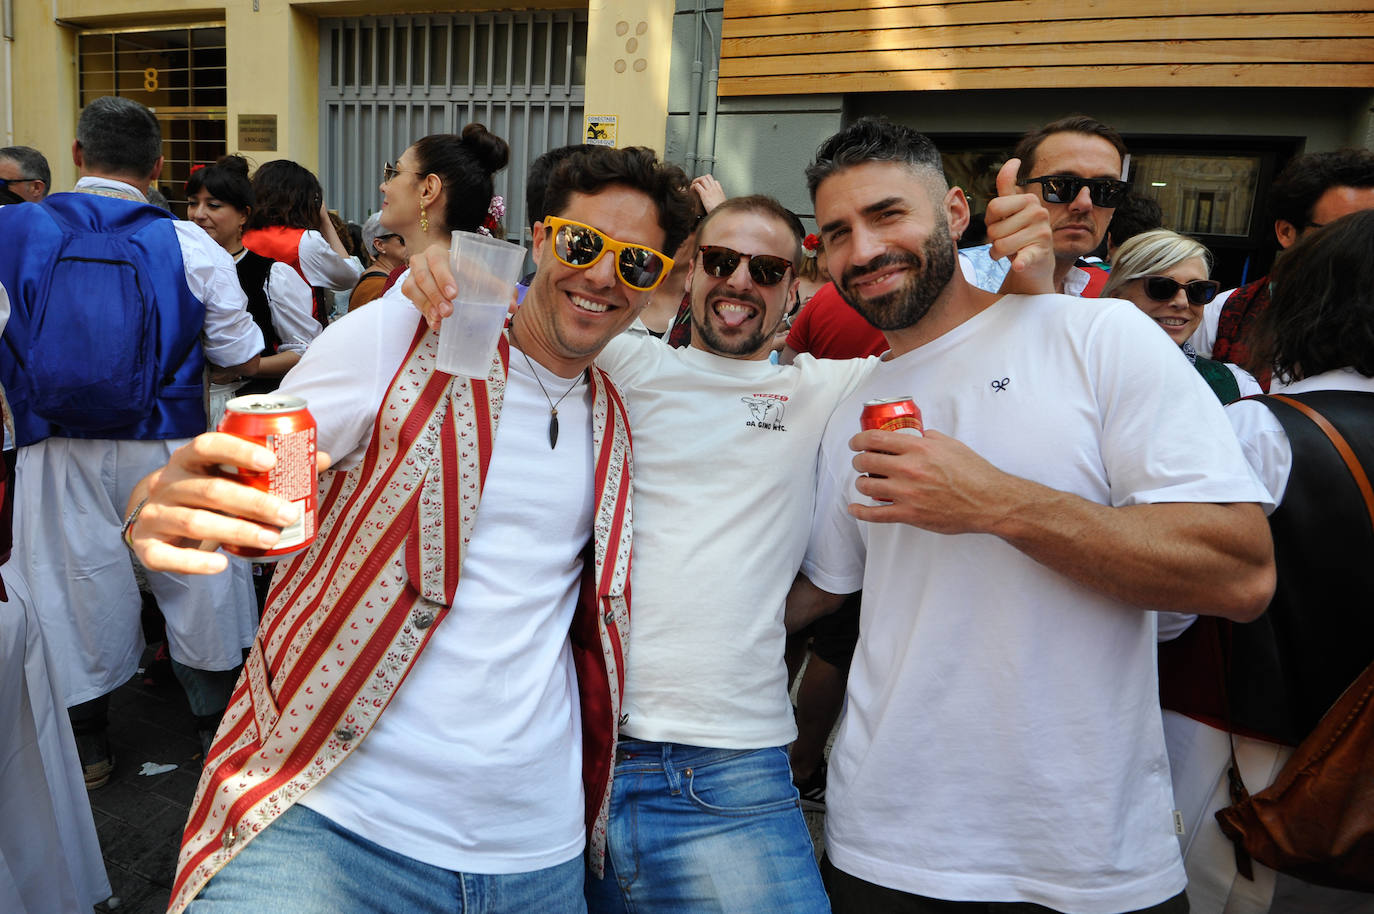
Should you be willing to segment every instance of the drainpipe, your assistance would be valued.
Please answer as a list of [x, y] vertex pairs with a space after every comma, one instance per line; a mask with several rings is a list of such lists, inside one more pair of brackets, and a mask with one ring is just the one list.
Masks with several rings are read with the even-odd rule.
[[14, 11], [13, 0], [3, 0], [3, 7], [0, 13], [3, 17], [3, 64], [6, 93], [5, 106], [5, 118], [3, 127], [4, 145], [14, 145], [14, 121], [13, 110], [14, 96], [13, 73]]
[[694, 41], [694, 58], [691, 71], [689, 119], [686, 158], [686, 170], [689, 176], [693, 177], [697, 176], [698, 143], [700, 124], [700, 101], [703, 67], [701, 29], [705, 6], [705, 0], [697, 0], [692, 19], [695, 36]]
[[705, 154], [701, 157], [702, 173], [713, 173], [716, 159], [714, 154], [717, 121], [718, 97], [719, 53], [716, 37], [710, 27], [709, 21], [703, 18], [703, 22], [710, 40], [709, 48], [714, 57], [714, 62], [709, 72], [706, 85], [707, 99], [707, 111], [705, 119], [705, 136], [704, 140]]

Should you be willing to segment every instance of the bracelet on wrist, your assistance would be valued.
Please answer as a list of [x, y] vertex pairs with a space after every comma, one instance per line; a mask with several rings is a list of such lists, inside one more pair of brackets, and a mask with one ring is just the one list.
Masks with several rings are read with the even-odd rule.
[[121, 530], [121, 537], [128, 549], [133, 550], [132, 529], [147, 502], [147, 498], [143, 498], [132, 510], [123, 522]]

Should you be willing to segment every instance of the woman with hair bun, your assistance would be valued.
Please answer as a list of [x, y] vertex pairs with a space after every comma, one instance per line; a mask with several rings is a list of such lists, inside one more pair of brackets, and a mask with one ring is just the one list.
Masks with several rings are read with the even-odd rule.
[[213, 375], [211, 428], [215, 426], [229, 393], [263, 393], [275, 390], [281, 377], [296, 364], [311, 341], [319, 334], [322, 326], [311, 316], [313, 306], [311, 289], [292, 267], [248, 250], [243, 243], [244, 227], [255, 211], [255, 197], [244, 158], [225, 155], [214, 164], [195, 170], [187, 181], [188, 219], [200, 226], [234, 258], [240, 283], [248, 299], [248, 310], [263, 333], [266, 346], [253, 379], [246, 382], [217, 370]]
[[409, 251], [422, 251], [437, 242], [449, 246], [451, 232], [457, 230], [476, 232], [486, 221], [494, 190], [493, 174], [509, 162], [509, 147], [503, 139], [491, 133], [480, 123], [470, 123], [459, 134], [433, 134], [418, 140], [403, 152], [395, 163], [386, 162], [380, 187], [383, 197], [380, 223], [383, 228], [402, 237]]
[[362, 269], [361, 264], [349, 254], [329, 216], [319, 181], [311, 171], [291, 160], [275, 160], [261, 165], [253, 175], [252, 184], [256, 205], [246, 227], [244, 242], [248, 249], [292, 267], [315, 291], [314, 317], [321, 323], [327, 323], [330, 306], [326, 292], [346, 292], [353, 288]]

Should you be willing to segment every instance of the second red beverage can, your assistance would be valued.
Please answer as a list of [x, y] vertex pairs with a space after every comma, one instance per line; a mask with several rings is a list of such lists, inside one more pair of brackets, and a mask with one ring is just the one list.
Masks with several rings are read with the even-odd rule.
[[921, 413], [912, 398], [908, 397], [869, 400], [864, 404], [860, 419], [861, 429], [866, 430], [905, 431], [923, 436], [923, 425]]
[[225, 545], [226, 551], [256, 561], [274, 561], [308, 547], [316, 536], [317, 485], [316, 474], [316, 423], [302, 398], [275, 394], [257, 394], [230, 399], [218, 430], [265, 446], [274, 452], [277, 464], [266, 473], [254, 473], [238, 467], [223, 467], [227, 475], [247, 485], [291, 501], [299, 509], [295, 520], [284, 528], [279, 543], [269, 550]]

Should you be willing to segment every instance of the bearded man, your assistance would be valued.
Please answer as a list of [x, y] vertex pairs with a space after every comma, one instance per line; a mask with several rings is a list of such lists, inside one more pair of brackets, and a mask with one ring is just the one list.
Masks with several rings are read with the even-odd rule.
[[[954, 240], [970, 218], [964, 194], [947, 186], [935, 146], [908, 128], [865, 118], [823, 143], [807, 175], [823, 240], [841, 295], [886, 335], [891, 350], [835, 413], [823, 440], [812, 539], [787, 611], [792, 629], [862, 588], [859, 640], [848, 680], [847, 710], [830, 757], [824, 873], [834, 911], [943, 912], [1042, 909], [1090, 914], [1186, 911], [1185, 877], [1173, 828], [1171, 788], [1156, 691], [1154, 610], [1171, 609], [1249, 620], [1263, 612], [1274, 586], [1273, 558], [1258, 489], [1215, 397], [1167, 339], [1130, 304], [1053, 294], [1000, 296], [974, 288], [955, 267]], [[863, 401], [912, 394], [925, 415], [926, 436], [854, 429]]]

